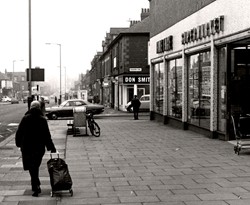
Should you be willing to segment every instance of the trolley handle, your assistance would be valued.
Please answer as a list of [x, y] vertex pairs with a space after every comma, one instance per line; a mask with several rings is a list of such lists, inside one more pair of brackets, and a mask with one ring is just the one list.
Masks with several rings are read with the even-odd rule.
[[58, 159], [60, 154], [57, 150], [55, 153], [50, 153], [51, 160], [53, 158], [53, 154], [57, 154]]

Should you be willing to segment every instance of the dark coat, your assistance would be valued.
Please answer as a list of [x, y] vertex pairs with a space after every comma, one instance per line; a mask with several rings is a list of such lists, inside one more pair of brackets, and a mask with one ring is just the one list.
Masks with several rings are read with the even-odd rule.
[[45, 104], [44, 100], [41, 100], [40, 103], [41, 110], [43, 114], [44, 116], [45, 114]]
[[53, 142], [51, 136], [46, 118], [43, 115], [40, 109], [33, 108], [28, 111], [22, 119], [17, 130], [15, 138], [16, 146], [21, 148], [22, 155], [23, 165], [24, 170], [28, 170], [32, 166], [38, 166], [39, 168], [43, 156], [45, 152], [45, 146], [48, 151], [54, 151], [56, 150]]
[[140, 111], [139, 110], [139, 108], [141, 104], [140, 100], [137, 98], [133, 98], [131, 102], [131, 106], [133, 107], [133, 111], [136, 112]]

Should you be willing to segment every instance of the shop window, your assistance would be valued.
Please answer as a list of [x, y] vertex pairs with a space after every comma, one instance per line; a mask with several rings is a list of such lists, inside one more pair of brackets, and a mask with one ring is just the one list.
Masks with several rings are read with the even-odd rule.
[[219, 91], [218, 106], [218, 130], [222, 132], [225, 132], [226, 130], [226, 113], [227, 95], [226, 76], [226, 47], [219, 49], [219, 68], [218, 73], [219, 71], [218, 86]]
[[177, 59], [169, 61], [169, 75], [168, 73], [169, 80], [168, 88], [169, 98], [168, 96], [169, 102], [169, 110], [168, 112], [170, 116], [177, 118], [182, 118], [182, 70], [181, 59]]
[[163, 80], [164, 72], [164, 64], [163, 62], [154, 65], [154, 80], [153, 84], [154, 88], [154, 97], [153, 108], [154, 112], [161, 114], [163, 114], [163, 92], [164, 84]]
[[210, 101], [211, 96], [210, 92], [211, 84], [211, 79], [210, 75], [211, 69], [210, 50], [206, 52], [204, 52], [190, 56], [189, 59], [189, 80], [188, 78], [189, 86], [189, 97], [188, 102], [189, 106], [188, 113], [188, 117], [189, 123], [202, 127], [206, 128], [210, 128], [210, 108], [211, 106]]

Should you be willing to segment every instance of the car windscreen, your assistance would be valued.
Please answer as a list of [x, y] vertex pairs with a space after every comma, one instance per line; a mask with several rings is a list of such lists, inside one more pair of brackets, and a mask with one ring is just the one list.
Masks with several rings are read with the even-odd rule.
[[62, 102], [59, 106], [61, 107], [68, 106], [70, 106], [65, 104], [68, 104], [68, 101], [66, 101]]

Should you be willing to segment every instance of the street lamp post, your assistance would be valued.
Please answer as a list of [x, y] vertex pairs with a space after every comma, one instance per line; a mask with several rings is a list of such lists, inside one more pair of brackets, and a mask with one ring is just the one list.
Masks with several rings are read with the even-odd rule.
[[62, 91], [61, 87], [62, 89], [61, 82], [61, 44], [55, 43], [46, 43], [46, 45], [58, 45], [60, 50], [59, 49], [60, 53], [60, 90], [59, 99], [58, 103], [61, 104], [62, 96]]
[[65, 101], [66, 99], [66, 81], [67, 83], [66, 76], [66, 67], [64, 67], [65, 69]]
[[[31, 30], [31, 0], [29, 0], [29, 23], [28, 21], [29, 25], [29, 31], [28, 29], [29, 35], [29, 69], [28, 73], [29, 79], [28, 85], [29, 95], [29, 100], [31, 100], [32, 90], [31, 86], [32, 87], [31, 75], [32, 59], [32, 42], [31, 35], [32, 37]], [[28, 103], [28, 109], [30, 108], [29, 106], [31, 101], [29, 102]]]
[[13, 67], [12, 80], [13, 92], [12, 96], [13, 95], [14, 98], [15, 96], [14, 83], [14, 74], [15, 66], [15, 62], [20, 61], [24, 61], [22, 60], [13, 60]]

